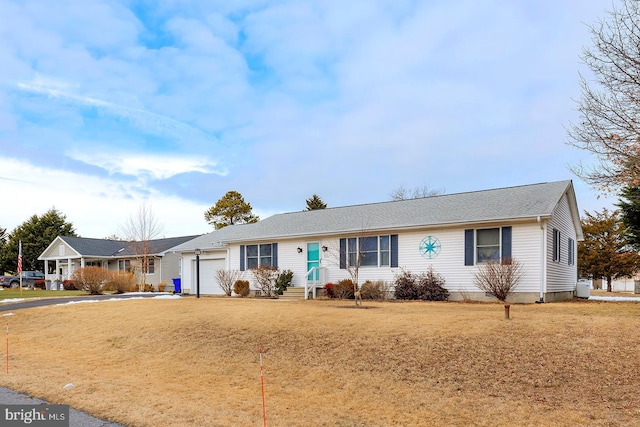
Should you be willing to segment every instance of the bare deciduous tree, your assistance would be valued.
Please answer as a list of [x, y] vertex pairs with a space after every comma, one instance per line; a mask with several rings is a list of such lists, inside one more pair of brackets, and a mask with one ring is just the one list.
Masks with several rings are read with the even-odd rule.
[[243, 273], [238, 270], [229, 270], [221, 269], [216, 271], [215, 276], [216, 280], [218, 284], [227, 296], [231, 296], [235, 282], [242, 278]]
[[444, 194], [444, 189], [430, 189], [428, 186], [424, 185], [422, 186], [418, 186], [410, 190], [407, 189], [401, 186], [393, 190], [389, 195], [392, 201], [432, 197]]
[[583, 49], [582, 59], [594, 75], [594, 81], [592, 85], [580, 74], [582, 97], [577, 104], [580, 115], [579, 122], [570, 124], [568, 131], [569, 144], [592, 153], [597, 157], [598, 165], [590, 169], [579, 164], [573, 171], [588, 183], [604, 192], [609, 192], [613, 189], [625, 186], [635, 187], [640, 185], [640, 99], [640, 18], [640, 3], [636, 0], [621, 0], [621, 7], [611, 9], [606, 20], [601, 20], [588, 28], [592, 36], [593, 47]]
[[137, 261], [133, 267], [139, 279], [140, 290], [143, 291], [146, 286], [146, 276], [149, 266], [151, 251], [150, 242], [159, 237], [163, 232], [163, 228], [159, 223], [150, 205], [146, 203], [142, 203], [137, 212], [129, 216], [121, 229], [125, 239], [132, 245]]
[[[492, 260], [480, 265], [477, 272], [474, 275], [474, 281], [477, 287], [497, 298], [501, 302], [505, 303], [508, 296], [517, 286], [524, 276], [523, 268], [521, 263], [514, 259], [508, 258], [501, 260]], [[505, 304], [505, 318], [509, 319], [509, 305]]]

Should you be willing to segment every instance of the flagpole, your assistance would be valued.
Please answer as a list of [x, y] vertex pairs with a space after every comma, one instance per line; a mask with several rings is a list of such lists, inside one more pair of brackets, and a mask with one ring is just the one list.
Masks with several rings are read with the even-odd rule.
[[20, 239], [19, 244], [18, 267], [19, 282], [20, 292], [20, 296], [22, 299], [23, 294], [22, 293], [22, 243]]

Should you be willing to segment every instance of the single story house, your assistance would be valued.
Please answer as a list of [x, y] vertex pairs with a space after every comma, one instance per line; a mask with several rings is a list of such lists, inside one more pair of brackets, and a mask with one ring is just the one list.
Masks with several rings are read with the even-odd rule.
[[172, 284], [172, 279], [180, 275], [180, 256], [172, 251], [173, 247], [192, 240], [199, 236], [186, 236], [151, 240], [145, 243], [102, 239], [62, 236], [56, 237], [38, 259], [44, 261], [45, 278], [52, 281], [70, 279], [75, 270], [88, 266], [97, 266], [114, 271], [135, 271], [145, 253], [148, 257], [146, 269], [146, 283], [156, 285], [161, 282]]
[[[292, 287], [306, 287], [305, 296], [327, 283], [349, 278], [348, 270], [356, 258], [354, 254], [365, 254], [359, 266], [359, 283], [369, 280], [393, 281], [395, 275], [403, 269], [419, 274], [431, 267], [444, 278], [452, 300], [466, 298], [486, 300], [491, 298], [474, 285], [474, 274], [482, 263], [492, 259], [510, 258], [518, 260], [523, 266], [525, 276], [510, 298], [514, 302], [552, 301], [572, 298], [577, 284], [576, 242], [584, 239], [573, 184], [567, 180], [414, 199], [278, 214], [253, 224], [231, 225], [201, 236], [173, 248], [182, 255], [182, 288], [184, 292], [196, 293], [196, 282], [201, 294], [224, 294], [215, 279], [215, 271], [221, 269], [244, 271], [244, 279], [251, 280], [250, 268], [263, 264], [291, 270], [294, 274]], [[199, 282], [196, 277], [196, 252], [198, 260]]]

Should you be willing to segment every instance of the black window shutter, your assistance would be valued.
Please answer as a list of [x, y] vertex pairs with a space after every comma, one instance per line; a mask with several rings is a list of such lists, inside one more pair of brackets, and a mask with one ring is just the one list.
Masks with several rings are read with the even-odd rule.
[[465, 229], [465, 246], [464, 250], [465, 266], [469, 266], [474, 265], [474, 229]]
[[398, 267], [398, 236], [399, 235], [395, 234], [390, 236], [390, 266], [391, 268]]
[[339, 269], [346, 269], [346, 238], [341, 238], [339, 243], [340, 249]]
[[273, 243], [272, 246], [272, 267], [278, 268], [278, 253], [277, 248], [278, 250], [278, 245], [277, 243]]
[[511, 225], [506, 227], [502, 227], [502, 258], [503, 260], [512, 258], [512, 229]]
[[245, 245], [240, 245], [240, 271], [245, 271]]

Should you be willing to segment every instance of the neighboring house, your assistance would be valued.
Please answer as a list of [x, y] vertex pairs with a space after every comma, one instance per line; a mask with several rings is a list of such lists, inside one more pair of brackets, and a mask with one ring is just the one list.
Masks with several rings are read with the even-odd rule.
[[226, 269], [245, 271], [244, 278], [251, 280], [250, 268], [262, 264], [275, 266], [282, 270], [289, 269], [294, 272], [293, 286], [311, 289], [349, 277], [347, 269], [360, 254], [364, 255], [359, 270], [360, 285], [366, 280], [393, 281], [394, 275], [404, 269], [414, 273], [424, 272], [431, 266], [444, 277], [452, 300], [468, 297], [479, 300], [491, 299], [474, 285], [474, 277], [479, 265], [490, 259], [513, 258], [523, 263], [525, 276], [510, 299], [515, 302], [551, 301], [572, 298], [577, 283], [576, 249], [583, 236], [573, 185], [570, 180], [415, 199], [279, 214], [253, 224], [227, 226], [173, 248], [182, 254], [182, 289], [186, 292], [196, 293], [196, 249], [198, 254], [200, 294], [223, 294], [215, 279], [215, 270]]
[[148, 257], [146, 276], [146, 283], [156, 285], [161, 282], [171, 283], [171, 279], [180, 276], [180, 255], [173, 252], [172, 248], [193, 239], [199, 236], [188, 236], [150, 240], [146, 250], [142, 249], [143, 245], [139, 242], [134, 242], [63, 236], [58, 236], [37, 259], [44, 261], [44, 271], [48, 280], [63, 280], [70, 279], [75, 270], [88, 266], [97, 266], [114, 271], [133, 271], [135, 266], [139, 265], [144, 252], [146, 252]]

